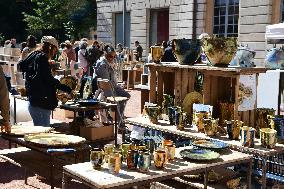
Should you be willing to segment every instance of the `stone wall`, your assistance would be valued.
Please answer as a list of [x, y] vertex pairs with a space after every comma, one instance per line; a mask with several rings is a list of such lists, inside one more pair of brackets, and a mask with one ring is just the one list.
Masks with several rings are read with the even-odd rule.
[[239, 20], [239, 41], [240, 43], [248, 46], [256, 51], [255, 62], [258, 65], [264, 66], [264, 59], [266, 54], [265, 49], [266, 49], [265, 34], [266, 26], [272, 23], [271, 19], [272, 15], [272, 0], [240, 0], [239, 10], [240, 15]]

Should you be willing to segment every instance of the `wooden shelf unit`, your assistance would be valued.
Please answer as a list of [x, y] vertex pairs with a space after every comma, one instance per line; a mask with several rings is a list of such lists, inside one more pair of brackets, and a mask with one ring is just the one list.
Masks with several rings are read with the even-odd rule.
[[[258, 74], [267, 72], [267, 68], [258, 67], [250, 68], [217, 67], [207, 66], [201, 66], [181, 65], [177, 63], [158, 64], [150, 63], [145, 65], [149, 67], [149, 84], [150, 88], [149, 101], [161, 105], [163, 98], [163, 94], [167, 94], [174, 95], [175, 99], [175, 105], [181, 105], [183, 100], [187, 94], [194, 91], [195, 76], [198, 71], [204, 75], [203, 92], [203, 103], [205, 104], [214, 105], [215, 112], [213, 109], [213, 117], [217, 117], [217, 113], [216, 109], [219, 101], [231, 101], [235, 102], [234, 119], [236, 119], [244, 121], [246, 125], [253, 126], [254, 122], [254, 110], [250, 111], [238, 112], [238, 97], [240, 77], [242, 75], [249, 75], [256, 74], [256, 82], [258, 79]], [[256, 108], [256, 101], [255, 106]]]

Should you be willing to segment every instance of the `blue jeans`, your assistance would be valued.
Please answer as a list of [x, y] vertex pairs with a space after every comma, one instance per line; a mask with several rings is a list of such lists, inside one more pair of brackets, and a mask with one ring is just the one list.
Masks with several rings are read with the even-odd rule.
[[50, 120], [51, 110], [44, 109], [39, 107], [33, 106], [29, 104], [28, 109], [31, 116], [33, 120], [34, 125], [37, 126], [43, 126], [50, 127]]

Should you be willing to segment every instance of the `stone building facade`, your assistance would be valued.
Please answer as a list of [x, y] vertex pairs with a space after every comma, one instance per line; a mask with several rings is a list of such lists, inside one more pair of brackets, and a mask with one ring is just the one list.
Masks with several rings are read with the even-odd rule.
[[[204, 32], [211, 34], [222, 31], [225, 36], [230, 36], [229, 33], [232, 32], [237, 36], [240, 43], [248, 46], [256, 51], [256, 64], [261, 65], [265, 56], [266, 43], [265, 42], [265, 27], [270, 24], [282, 22], [282, 0], [126, 0], [126, 9], [130, 16], [130, 29], [129, 40], [131, 41], [130, 48], [134, 48], [134, 42], [138, 39], [144, 50], [144, 56], [148, 52], [148, 48], [153, 44], [153, 26], [156, 25], [162, 27], [164, 22], [168, 24], [168, 39], [181, 38], [193, 38], [197, 37]], [[97, 0], [97, 34], [98, 40], [108, 43], [117, 44], [116, 26], [120, 23], [115, 23], [116, 19], [116, 14], [123, 12], [123, 0]], [[155, 11], [164, 10], [168, 11], [168, 21], [162, 18], [153, 22], [154, 16]], [[230, 27], [224, 26], [222, 22], [227, 24], [233, 23]], [[156, 37], [159, 37], [160, 33], [156, 31], [157, 33]], [[220, 22], [218, 27], [215, 23]]]

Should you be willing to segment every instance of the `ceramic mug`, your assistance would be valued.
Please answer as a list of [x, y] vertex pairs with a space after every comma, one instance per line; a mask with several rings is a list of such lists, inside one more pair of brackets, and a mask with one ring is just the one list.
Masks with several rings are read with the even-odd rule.
[[204, 127], [205, 134], [209, 136], [213, 136], [217, 134], [218, 128], [218, 120], [220, 119], [203, 119]]
[[277, 140], [277, 131], [273, 129], [267, 128], [264, 128], [260, 129], [260, 136], [261, 144], [263, 147], [270, 148], [274, 148], [276, 144]]
[[158, 63], [160, 63], [162, 56], [163, 58], [164, 52], [164, 48], [163, 50], [162, 46], [151, 46], [150, 49], [152, 57], [153, 62]]
[[240, 130], [240, 141], [243, 146], [248, 147], [254, 147], [255, 131], [255, 129], [251, 127], [245, 126], [243, 126]]

